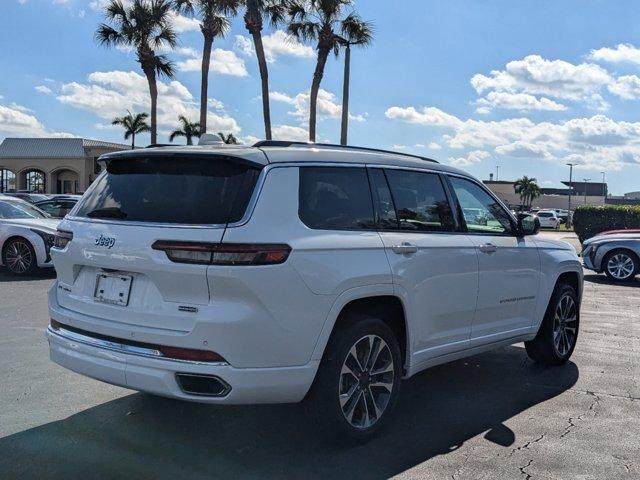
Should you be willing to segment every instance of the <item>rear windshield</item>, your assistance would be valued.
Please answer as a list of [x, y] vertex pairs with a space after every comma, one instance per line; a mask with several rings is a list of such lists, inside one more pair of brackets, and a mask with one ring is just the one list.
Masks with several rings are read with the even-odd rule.
[[82, 200], [75, 216], [116, 220], [178, 224], [224, 224], [240, 220], [243, 216], [255, 187], [260, 170], [254, 166], [232, 159], [217, 157], [200, 158], [192, 157], [162, 157], [130, 158], [112, 160], [108, 165], [104, 176], [99, 177], [95, 186]]
[[554, 215], [553, 213], [547, 212], [539, 212], [538, 215], [540, 217], [553, 217]]

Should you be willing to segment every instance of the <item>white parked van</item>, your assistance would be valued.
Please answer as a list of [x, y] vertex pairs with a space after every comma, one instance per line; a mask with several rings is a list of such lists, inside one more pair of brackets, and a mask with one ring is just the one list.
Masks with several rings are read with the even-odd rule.
[[400, 381], [429, 367], [524, 340], [529, 357], [544, 364], [561, 364], [570, 358], [578, 336], [582, 267], [570, 244], [535, 237], [538, 227], [533, 217], [514, 217], [484, 185], [464, 172], [427, 159], [387, 151], [287, 142], [260, 142], [253, 147], [223, 146], [161, 147], [114, 153], [100, 157], [107, 167], [61, 224], [51, 253], [59, 276], [49, 292], [51, 324], [47, 332], [52, 360], [69, 369], [115, 385], [179, 399], [220, 404], [311, 402], [322, 426], [346, 436], [368, 437], [385, 422], [396, 400]]

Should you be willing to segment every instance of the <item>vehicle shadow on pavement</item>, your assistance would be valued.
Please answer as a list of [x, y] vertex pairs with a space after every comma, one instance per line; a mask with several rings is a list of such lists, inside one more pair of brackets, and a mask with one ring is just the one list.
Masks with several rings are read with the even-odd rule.
[[24, 276], [19, 276], [13, 275], [4, 267], [0, 267], [0, 283], [9, 282], [19, 282], [39, 280], [48, 279], [53, 279], [56, 277], [56, 273], [54, 269], [50, 268], [39, 270], [30, 275]]
[[514, 346], [430, 369], [404, 382], [394, 418], [370, 443], [348, 447], [329, 444], [320, 439], [301, 405], [247, 406], [218, 407], [175, 401], [142, 394], [132, 394], [73, 415], [65, 419], [40, 426], [0, 439], [0, 478], [20, 478], [201, 478], [388, 478], [438, 455], [444, 455], [458, 448], [471, 438], [488, 431], [483, 438], [507, 448], [516, 441], [514, 433], [503, 424], [508, 419], [571, 388], [579, 377], [578, 366], [570, 362], [560, 367], [546, 369], [532, 363], [521, 346]]
[[606, 285], [610, 285], [622, 287], [640, 288], [640, 279], [637, 277], [631, 280], [624, 282], [617, 282], [610, 279], [604, 274], [585, 274], [584, 279], [585, 281], [597, 284]]

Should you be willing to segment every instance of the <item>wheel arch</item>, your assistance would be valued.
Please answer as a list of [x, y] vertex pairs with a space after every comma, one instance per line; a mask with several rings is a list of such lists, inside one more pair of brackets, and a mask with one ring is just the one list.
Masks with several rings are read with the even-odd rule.
[[634, 249], [628, 245], [622, 244], [616, 244], [603, 253], [600, 262], [600, 270], [605, 272], [605, 258], [615, 252], [624, 252], [630, 254], [635, 260], [636, 267], [635, 274], [640, 273], [640, 257]]
[[[362, 292], [347, 291], [336, 300], [321, 333], [311, 358], [317, 361], [321, 359], [331, 336], [342, 326], [349, 322], [354, 313], [369, 314], [385, 322], [397, 336], [400, 346], [404, 367], [407, 367], [410, 356], [410, 334], [405, 305], [400, 297], [394, 293], [392, 285], [385, 286], [379, 285], [374, 291]], [[359, 288], [351, 290], [362, 290]]]

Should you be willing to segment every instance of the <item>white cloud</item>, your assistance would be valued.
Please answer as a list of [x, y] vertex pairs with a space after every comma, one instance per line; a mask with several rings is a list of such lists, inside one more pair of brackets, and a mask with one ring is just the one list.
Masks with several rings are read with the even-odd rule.
[[[270, 92], [270, 100], [289, 104], [294, 106], [294, 110], [287, 112], [291, 115], [298, 118], [303, 122], [309, 118], [309, 113], [310, 93], [302, 92], [293, 97], [282, 92]], [[338, 101], [334, 94], [321, 88], [318, 93], [317, 106], [317, 115], [319, 120], [327, 118], [341, 118], [342, 106]], [[349, 114], [349, 119], [358, 122], [364, 122], [366, 118], [367, 114]]]
[[559, 111], [566, 110], [567, 107], [563, 105], [545, 97], [537, 97], [529, 94], [521, 93], [515, 93], [492, 91], [484, 98], [482, 98], [477, 101], [478, 108], [477, 113], [487, 113], [494, 108], [500, 108], [510, 110], [528, 111], [532, 110], [555, 111]]
[[404, 150], [408, 148], [408, 146], [407, 145], [399, 144], [393, 144], [392, 147], [392, 149], [397, 150]]
[[628, 62], [629, 63], [640, 64], [640, 49], [630, 44], [618, 44], [615, 48], [606, 47], [591, 51], [588, 58], [594, 61], [602, 61], [614, 63]]
[[[226, 75], [244, 77], [249, 75], [245, 65], [244, 60], [238, 57], [235, 52], [218, 48], [214, 48], [211, 53], [210, 71], [216, 73]], [[174, 49], [174, 53], [192, 57], [185, 60], [178, 61], [176, 64], [179, 70], [186, 72], [200, 72], [202, 67], [202, 58], [201, 54], [190, 48]]]
[[608, 90], [613, 94], [618, 96], [623, 99], [628, 100], [632, 100], [640, 98], [640, 77], [634, 75], [620, 76], [613, 83], [608, 86]]
[[54, 132], [50, 131], [32, 114], [30, 109], [14, 103], [15, 104], [7, 105], [0, 104], [0, 133], [8, 135], [23, 137], [73, 137], [73, 134], [62, 132]]
[[285, 125], [275, 125], [272, 129], [272, 135], [274, 140], [279, 140], [300, 141], [304, 142], [308, 141], [309, 135], [307, 130], [303, 128], [295, 126]]
[[[633, 123], [613, 120], [604, 115], [596, 115], [586, 118], [578, 118], [557, 122], [544, 122], [536, 123], [526, 118], [514, 118], [497, 121], [486, 121], [471, 119], [463, 120], [433, 107], [417, 109], [413, 107], [391, 107], [385, 112], [388, 118], [414, 124], [441, 128], [446, 131], [442, 138], [449, 148], [472, 151], [491, 150], [508, 158], [541, 158], [548, 161], [566, 162], [567, 158], [577, 161], [582, 168], [619, 170], [627, 164], [640, 164], [640, 122]], [[472, 164], [478, 157], [472, 157], [468, 155], [451, 159], [458, 165]]]
[[442, 148], [439, 144], [435, 142], [431, 142], [428, 146], [429, 149], [435, 150], [439, 150]]
[[474, 164], [479, 163], [483, 160], [491, 156], [488, 152], [481, 150], [475, 150], [470, 152], [466, 157], [449, 157], [448, 162], [452, 165], [460, 167], [466, 167]]
[[45, 95], [50, 95], [53, 93], [51, 89], [48, 87], [44, 85], [39, 85], [35, 87], [35, 90], [40, 93], [47, 94]]
[[[288, 35], [283, 30], [277, 30], [271, 34], [262, 37], [266, 61], [272, 63], [280, 56], [290, 56], [300, 58], [313, 58], [315, 53], [312, 47], [300, 43], [295, 38]], [[236, 35], [235, 49], [247, 56], [256, 54], [252, 41], [248, 37], [241, 35]]]
[[[488, 91], [514, 93], [522, 93], [532, 95], [542, 95], [559, 99], [583, 102], [592, 107], [603, 110], [609, 107], [600, 95], [602, 88], [611, 82], [612, 78], [606, 70], [596, 64], [582, 63], [577, 65], [561, 60], [547, 60], [538, 55], [530, 55], [520, 60], [515, 60], [507, 63], [504, 70], [493, 70], [489, 75], [477, 74], [472, 77], [471, 84], [478, 94], [482, 94]], [[545, 106], [551, 105], [547, 101]]]
[[[150, 102], [146, 78], [136, 72], [114, 71], [110, 72], [94, 72], [89, 75], [87, 83], [72, 82], [63, 85], [57, 98], [61, 103], [92, 112], [102, 119], [108, 120], [121, 115], [128, 109], [134, 111], [150, 111]], [[188, 89], [177, 80], [167, 82], [158, 81], [158, 124], [160, 133], [165, 134], [175, 128], [179, 114], [195, 121], [199, 118], [199, 106]], [[237, 134], [241, 131], [235, 119], [222, 112], [214, 112], [208, 111], [208, 129], [212, 131], [222, 131]]]

